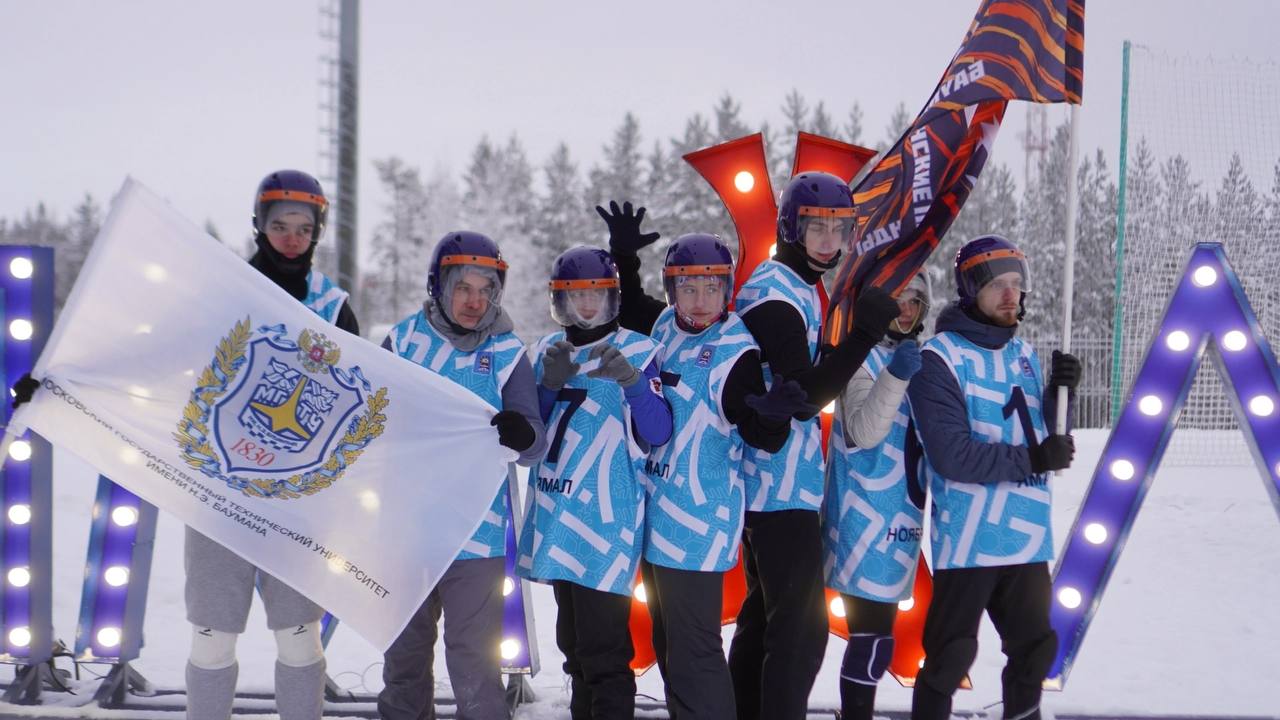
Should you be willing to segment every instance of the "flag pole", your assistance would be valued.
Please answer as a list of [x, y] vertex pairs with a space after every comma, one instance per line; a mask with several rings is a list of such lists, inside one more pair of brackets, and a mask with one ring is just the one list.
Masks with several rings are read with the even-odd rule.
[[[1078, 192], [1077, 183], [1079, 104], [1070, 104], [1069, 138], [1067, 164], [1066, 215], [1065, 230], [1066, 234], [1065, 253], [1062, 280], [1063, 315], [1062, 322], [1061, 351], [1068, 354], [1071, 350], [1074, 276], [1074, 262], [1076, 237], [1077, 196]], [[1067, 429], [1068, 403], [1068, 390], [1066, 386], [1059, 386], [1057, 393], [1056, 422], [1054, 428], [1054, 433], [1065, 434]]]

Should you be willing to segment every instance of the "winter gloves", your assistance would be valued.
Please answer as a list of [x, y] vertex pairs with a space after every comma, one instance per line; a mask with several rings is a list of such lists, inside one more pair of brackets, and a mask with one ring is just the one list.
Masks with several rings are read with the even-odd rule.
[[886, 333], [890, 324], [900, 313], [897, 301], [883, 289], [870, 285], [859, 294], [855, 306], [853, 330], [861, 333], [878, 342]]
[[1052, 354], [1049, 386], [1063, 386], [1073, 390], [1079, 383], [1081, 376], [1081, 363], [1075, 356], [1055, 350]]
[[754, 410], [761, 419], [770, 424], [781, 425], [788, 422], [794, 415], [812, 415], [817, 413], [818, 408], [808, 402], [807, 393], [798, 382], [777, 377], [767, 392], [762, 395], [750, 395], [743, 398], [747, 405]]
[[40, 388], [40, 381], [36, 380], [28, 373], [24, 373], [16, 382], [12, 388], [14, 397], [12, 405], [14, 409], [31, 400], [36, 389]]
[[510, 410], [504, 410], [497, 413], [491, 420], [490, 424], [498, 429], [499, 444], [521, 453], [532, 445], [536, 437], [534, 429], [527, 419], [521, 413]]
[[625, 202], [620, 210], [616, 201], [609, 201], [610, 211], [606, 212], [601, 206], [596, 206], [596, 212], [606, 221], [610, 234], [609, 244], [611, 253], [634, 255], [641, 249], [657, 241], [660, 237], [660, 233], [654, 232], [641, 234], [640, 227], [646, 212], [645, 208], [641, 207], [634, 211], [631, 202]]
[[888, 373], [901, 380], [909, 380], [914, 374], [920, 370], [922, 363], [921, 353], [918, 343], [914, 340], [905, 340], [897, 346], [887, 366]]
[[1069, 435], [1054, 434], [1049, 436], [1039, 444], [1028, 448], [1032, 473], [1040, 473], [1065, 469], [1069, 467], [1074, 456], [1075, 451], [1073, 438]]
[[563, 340], [554, 343], [548, 347], [544, 353], [542, 361], [543, 369], [541, 384], [550, 390], [559, 391], [571, 377], [577, 374], [579, 365], [571, 361], [573, 346], [570, 342]]
[[620, 350], [612, 345], [602, 344], [592, 348], [589, 354], [589, 358], [600, 360], [599, 367], [587, 373], [588, 377], [613, 380], [620, 386], [624, 388], [630, 387], [640, 380], [642, 375], [622, 354]]
[[[630, 387], [641, 379], [642, 373], [634, 367], [616, 347], [605, 343], [592, 348], [588, 358], [599, 359], [599, 366], [587, 373], [588, 377], [612, 380], [624, 388]], [[542, 362], [543, 370], [541, 384], [550, 390], [559, 391], [569, 379], [578, 373], [580, 366], [570, 360], [575, 347], [567, 341], [561, 340], [549, 346], [545, 351]]]

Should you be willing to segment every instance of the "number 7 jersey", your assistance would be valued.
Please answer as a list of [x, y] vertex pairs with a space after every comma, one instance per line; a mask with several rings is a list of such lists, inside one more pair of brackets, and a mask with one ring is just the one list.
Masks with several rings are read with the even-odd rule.
[[[517, 574], [538, 581], [566, 580], [596, 590], [629, 595], [643, 544], [644, 492], [639, 478], [646, 454], [631, 435], [631, 412], [622, 388], [614, 381], [586, 376], [599, 362], [588, 357], [593, 347], [605, 342], [618, 348], [632, 365], [642, 370], [652, 361], [660, 345], [649, 337], [622, 328], [600, 340], [574, 349], [570, 359], [581, 367], [559, 392], [546, 426], [551, 437], [546, 456], [530, 470], [518, 553]], [[565, 339], [563, 331], [542, 338], [535, 346], [534, 374], [540, 383], [543, 372], [543, 354], [552, 343]]]

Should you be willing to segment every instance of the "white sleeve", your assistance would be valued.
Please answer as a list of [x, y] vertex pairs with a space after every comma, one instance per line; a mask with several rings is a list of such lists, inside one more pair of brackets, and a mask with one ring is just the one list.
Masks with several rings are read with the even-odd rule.
[[872, 448], [882, 443], [889, 433], [907, 390], [908, 381], [899, 379], [884, 369], [874, 381], [864, 365], [855, 374], [846, 387], [841, 399], [842, 415], [846, 429], [846, 439], [859, 448]]

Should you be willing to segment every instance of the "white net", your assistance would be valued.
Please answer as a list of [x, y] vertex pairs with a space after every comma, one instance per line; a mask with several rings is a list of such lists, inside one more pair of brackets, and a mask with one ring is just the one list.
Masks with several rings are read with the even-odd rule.
[[[1280, 130], [1275, 118], [1280, 104], [1280, 65], [1266, 61], [1181, 57], [1132, 44], [1128, 63], [1126, 185], [1122, 200], [1123, 244], [1123, 284], [1121, 290], [1121, 389], [1125, 398], [1194, 242], [1221, 241], [1273, 346], [1280, 335]], [[1163, 462], [1176, 465], [1247, 465], [1251, 461], [1212, 358], [1205, 358]]]

